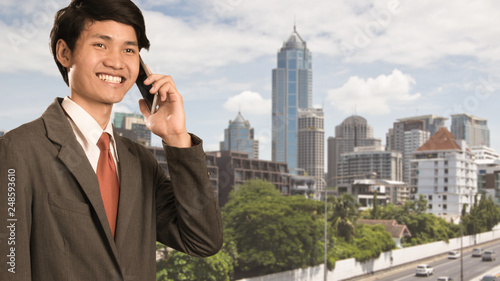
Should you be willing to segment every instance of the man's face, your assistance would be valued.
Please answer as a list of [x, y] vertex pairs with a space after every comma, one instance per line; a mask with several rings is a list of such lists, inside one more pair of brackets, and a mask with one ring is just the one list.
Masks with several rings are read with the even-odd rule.
[[133, 27], [113, 21], [96, 21], [92, 23], [87, 23], [76, 43], [74, 49], [70, 55], [68, 70], [69, 85], [71, 90], [71, 96], [73, 100], [83, 106], [91, 106], [99, 104], [112, 104], [120, 102], [129, 89], [133, 86], [138, 75], [139, 69], [139, 51], [136, 33]]

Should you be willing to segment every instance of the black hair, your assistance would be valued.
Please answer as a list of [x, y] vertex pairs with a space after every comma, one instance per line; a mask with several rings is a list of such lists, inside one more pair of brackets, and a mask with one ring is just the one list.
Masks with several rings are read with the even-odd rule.
[[53, 27], [50, 34], [50, 45], [53, 56], [66, 84], [69, 85], [67, 69], [57, 60], [56, 48], [58, 40], [63, 39], [66, 43], [69, 49], [73, 51], [76, 43], [82, 32], [88, 22], [103, 21], [110, 20], [132, 26], [134, 29], [137, 37], [139, 50], [143, 48], [149, 49], [150, 43], [146, 35], [144, 18], [141, 11], [134, 3], [129, 0], [72, 0], [70, 4], [56, 13]]

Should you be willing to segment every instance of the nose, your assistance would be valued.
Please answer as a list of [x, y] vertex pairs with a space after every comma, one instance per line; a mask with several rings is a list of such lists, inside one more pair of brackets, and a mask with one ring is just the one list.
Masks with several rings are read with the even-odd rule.
[[116, 70], [124, 68], [123, 67], [124, 63], [120, 52], [118, 51], [113, 51], [108, 53], [103, 62], [103, 63], [106, 67], [110, 67]]

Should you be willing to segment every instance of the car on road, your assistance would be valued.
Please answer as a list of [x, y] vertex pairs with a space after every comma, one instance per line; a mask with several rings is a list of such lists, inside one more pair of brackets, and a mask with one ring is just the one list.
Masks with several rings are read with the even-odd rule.
[[450, 277], [446, 277], [442, 276], [443, 277], [439, 277], [438, 276], [437, 281], [452, 281], [454, 280]]
[[494, 251], [490, 250], [487, 250], [483, 252], [482, 257], [482, 261], [492, 261], [496, 260], [496, 253]]
[[427, 264], [419, 264], [416, 269], [416, 274], [414, 275], [418, 276], [422, 275], [429, 276], [433, 274], [433, 267]]
[[484, 251], [480, 248], [474, 248], [472, 251], [472, 257], [481, 257], [482, 255], [482, 251]]
[[495, 281], [497, 280], [495, 276], [491, 275], [487, 275], [483, 276], [480, 280], [481, 281]]
[[450, 251], [448, 254], [448, 259], [458, 259], [460, 256], [460, 252], [456, 251]]

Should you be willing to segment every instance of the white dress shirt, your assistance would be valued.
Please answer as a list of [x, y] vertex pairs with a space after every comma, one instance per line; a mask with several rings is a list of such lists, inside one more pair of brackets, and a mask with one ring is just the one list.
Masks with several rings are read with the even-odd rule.
[[[94, 118], [80, 106], [68, 97], [65, 97], [62, 103], [62, 106], [68, 117], [69, 121], [78, 141], [82, 147], [94, 171], [96, 172], [100, 151], [97, 143], [102, 133], [105, 132], [110, 135], [110, 150], [117, 168], [118, 157], [116, 149], [116, 143], [114, 138], [111, 120], [108, 123], [105, 129], [103, 130]], [[118, 167], [116, 170], [118, 176]]]

